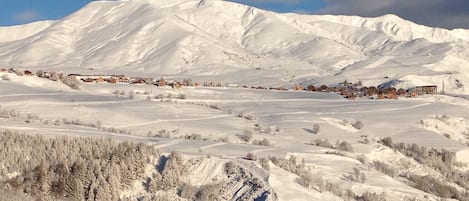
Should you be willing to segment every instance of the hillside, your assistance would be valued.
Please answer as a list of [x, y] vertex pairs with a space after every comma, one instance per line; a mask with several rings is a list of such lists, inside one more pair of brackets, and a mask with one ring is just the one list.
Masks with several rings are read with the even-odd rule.
[[174, 76], [188, 76], [201, 79], [208, 78], [240, 83], [275, 85], [289, 85], [297, 83], [333, 84], [347, 79], [351, 81], [361, 80], [364, 84], [375, 85], [392, 81], [400, 87], [435, 84], [441, 86], [444, 81], [447, 92], [468, 94], [469, 88], [464, 84], [469, 83], [469, 30], [447, 30], [419, 25], [393, 15], [371, 18], [348, 16], [281, 14], [229, 2], [214, 0], [175, 0], [169, 1], [131, 0], [127, 1], [95, 1], [76, 12], [58, 21], [39, 22], [13, 27], [0, 27], [0, 66], [33, 69], [58, 69], [68, 72], [91, 72], [87, 69], [93, 69], [97, 72], [109, 72]]

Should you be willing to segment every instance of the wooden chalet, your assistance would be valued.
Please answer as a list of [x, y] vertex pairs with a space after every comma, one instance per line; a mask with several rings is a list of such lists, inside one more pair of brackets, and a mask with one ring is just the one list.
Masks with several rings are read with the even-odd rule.
[[129, 78], [125, 77], [118, 77], [117, 83], [127, 84], [131, 82], [130, 81]]
[[293, 88], [296, 92], [297, 91], [303, 90], [303, 87], [300, 85], [296, 84]]
[[142, 78], [133, 78], [135, 79], [131, 79], [131, 84], [145, 84], [145, 80]]
[[33, 73], [31, 71], [27, 70], [26, 69], [23, 73], [24, 76], [33, 76]]
[[160, 77], [162, 78], [156, 81], [156, 85], [160, 87], [165, 87], [167, 85], [167, 81], [162, 77]]
[[98, 83], [104, 83], [106, 80], [102, 77], [98, 77], [95, 81]]
[[408, 89], [408, 92], [409, 96], [414, 97], [420, 95], [432, 94], [436, 94], [438, 93], [436, 85], [430, 85], [426, 86], [417, 86], [413, 88]]

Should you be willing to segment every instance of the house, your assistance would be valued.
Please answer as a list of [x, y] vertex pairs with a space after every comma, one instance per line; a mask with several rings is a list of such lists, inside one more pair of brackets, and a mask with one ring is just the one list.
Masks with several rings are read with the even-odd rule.
[[4, 68], [2, 68], [1, 67], [0, 72], [7, 72], [8, 70]]
[[110, 77], [112, 78], [107, 79], [107, 82], [115, 84], [117, 83], [118, 79], [114, 77]]
[[124, 76], [118, 78], [117, 83], [129, 84], [128, 83], [130, 82], [129, 78], [128, 78]]
[[140, 78], [134, 78], [131, 82], [131, 84], [145, 84], [145, 83], [144, 79]]
[[437, 94], [437, 86], [435, 85], [429, 85], [425, 86], [417, 86], [413, 88], [408, 89], [407, 91], [410, 96], [413, 97], [420, 95], [433, 94]]
[[318, 91], [325, 92], [329, 92], [330, 90], [328, 86], [326, 85], [321, 85]]
[[293, 88], [296, 92], [297, 91], [303, 90], [303, 87], [300, 85], [296, 84]]
[[179, 89], [184, 85], [182, 83], [178, 82], [173, 82], [172, 87], [173, 88]]
[[105, 81], [106, 80], [102, 77], [98, 77], [95, 81], [98, 83], [104, 83]]
[[33, 73], [31, 71], [27, 70], [26, 69], [23, 73], [24, 76], [33, 76]]
[[82, 78], [81, 80], [84, 82], [91, 83], [95, 82], [95, 80], [91, 78]]
[[397, 91], [397, 95], [400, 96], [407, 96], [407, 93], [405, 89], [401, 88]]
[[380, 89], [378, 93], [379, 94], [380, 94], [386, 98], [389, 99], [397, 99], [397, 90], [393, 87], [388, 87], [390, 88]]
[[166, 86], [167, 85], [167, 81], [161, 77], [162, 78], [156, 81], [157, 86], [162, 87]]
[[372, 87], [368, 87], [366, 90], [365, 94], [368, 96], [373, 96], [377, 94], [378, 93], [378, 89], [374, 86], [370, 86]]
[[306, 89], [308, 91], [316, 91], [316, 88], [312, 85], [308, 85]]

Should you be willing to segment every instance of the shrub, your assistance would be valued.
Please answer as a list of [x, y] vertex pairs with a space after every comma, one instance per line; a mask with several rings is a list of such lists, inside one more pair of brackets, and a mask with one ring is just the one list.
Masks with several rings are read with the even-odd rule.
[[363, 127], [363, 123], [360, 121], [354, 121], [351, 125], [358, 130], [361, 130]]
[[386, 194], [384, 193], [380, 194], [368, 192], [366, 192], [361, 195], [362, 196], [357, 196], [356, 199], [358, 201], [385, 201], [386, 199]]
[[265, 158], [261, 158], [260, 157], [259, 162], [262, 168], [268, 171], [270, 170], [269, 164], [269, 160]]
[[185, 183], [179, 188], [178, 195], [183, 198], [185, 198], [189, 200], [191, 200], [195, 199], [198, 189], [198, 188], [189, 184]]
[[269, 140], [265, 138], [262, 140], [254, 140], [252, 143], [252, 144], [262, 146], [269, 146], [271, 145]]
[[230, 161], [226, 163], [225, 166], [225, 173], [229, 175], [233, 174], [237, 174], [238, 172], [239, 167], [234, 163], [236, 162]]
[[343, 142], [337, 141], [336, 143], [336, 147], [337, 149], [342, 151], [353, 152], [353, 148], [350, 143], [349, 143], [346, 141], [341, 141]]
[[333, 147], [327, 139], [322, 140], [320, 139], [315, 139], [312, 143], [312, 145], [324, 147], [328, 148], [332, 148]]
[[252, 131], [246, 130], [244, 130], [242, 134], [238, 135], [237, 136], [242, 140], [245, 142], [250, 142], [252, 140], [253, 136], [254, 135], [250, 132]]
[[250, 160], [257, 160], [257, 158], [254, 153], [248, 153], [245, 158], [245, 159]]
[[314, 134], [318, 134], [320, 130], [320, 125], [316, 123], [313, 125], [313, 129], [310, 131]]
[[313, 180], [313, 175], [312, 177], [311, 173], [307, 172], [303, 172], [297, 176], [300, 176], [297, 178], [297, 182], [304, 187], [308, 188], [312, 188], [314, 183]]
[[62, 79], [61, 79], [63, 83], [71, 88], [71, 89], [78, 90], [80, 89], [80, 82], [73, 76], [67, 76]]
[[445, 198], [453, 198], [460, 199], [460, 194], [456, 188], [448, 185], [441, 181], [436, 179], [429, 176], [410, 175], [408, 179], [414, 182], [414, 187], [416, 188], [435, 195]]
[[398, 173], [397, 169], [385, 163], [378, 161], [373, 161], [373, 164], [376, 170], [385, 174], [389, 176], [394, 178], [395, 177], [399, 174]]
[[222, 185], [218, 184], [207, 184], [209, 185], [205, 185], [201, 186], [199, 190], [196, 195], [196, 201], [217, 201], [220, 194], [220, 192]]
[[386, 138], [381, 139], [379, 142], [388, 147], [392, 147], [393, 146], [393, 142], [391, 138], [390, 137], [386, 137]]
[[356, 167], [354, 167], [353, 170], [352, 178], [354, 181], [364, 183], [366, 180], [366, 175], [360, 171], [360, 169]]

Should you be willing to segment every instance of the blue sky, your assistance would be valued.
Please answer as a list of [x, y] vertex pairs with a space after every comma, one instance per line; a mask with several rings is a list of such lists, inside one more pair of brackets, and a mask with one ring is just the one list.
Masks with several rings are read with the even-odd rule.
[[85, 5], [91, 1], [89, 0], [23, 0], [0, 0], [0, 26], [22, 24], [34, 21], [49, 19], [59, 19], [77, 10]]
[[[34, 21], [49, 19], [60, 19], [77, 10], [93, 0], [13, 0], [0, 0], [0, 26], [22, 24]], [[306, 11], [310, 12], [319, 8], [324, 4], [319, 0], [302, 1], [294, 0], [287, 1], [277, 0], [269, 0], [265, 1], [261, 0], [233, 0], [233, 1], [269, 10], [280, 12]]]
[[[469, 29], [469, 0], [228, 0], [249, 5], [268, 10], [280, 12], [292, 12], [316, 14], [331, 14], [354, 15], [369, 17], [380, 16], [386, 14], [395, 14], [405, 19], [413, 21], [417, 23], [426, 25], [453, 29], [454, 28], [465, 28]], [[50, 19], [60, 19], [81, 8], [93, 0], [0, 0], [0, 26], [4, 26], [20, 24], [41, 20]]]

